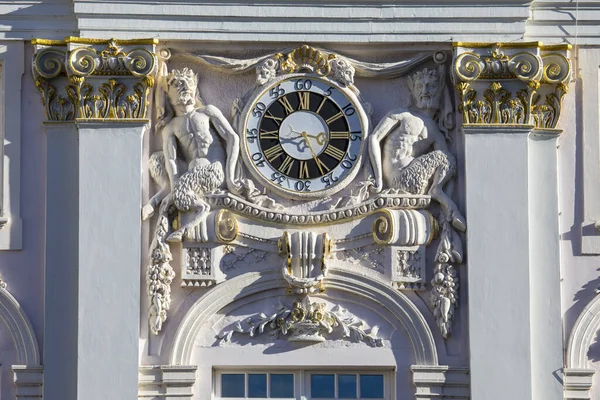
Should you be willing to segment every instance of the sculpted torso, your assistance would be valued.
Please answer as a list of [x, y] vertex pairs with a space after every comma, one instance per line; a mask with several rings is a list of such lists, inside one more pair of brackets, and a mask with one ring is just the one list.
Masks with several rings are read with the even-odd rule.
[[210, 118], [201, 108], [188, 115], [174, 117], [165, 128], [164, 134], [168, 135], [172, 135], [176, 138], [177, 144], [176, 153], [178, 157], [188, 163], [188, 170], [202, 162], [203, 159], [207, 163], [218, 161], [224, 162], [224, 151], [218, 140], [215, 132], [211, 129]]
[[429, 151], [435, 143], [441, 139], [441, 134], [438, 129], [436, 124], [431, 118], [414, 113], [416, 112], [405, 109], [403, 110], [396, 110], [392, 114], [398, 123], [395, 127], [388, 135], [383, 147], [383, 168], [385, 172], [384, 179], [387, 186], [393, 186], [393, 182], [400, 170], [407, 166], [417, 157]]

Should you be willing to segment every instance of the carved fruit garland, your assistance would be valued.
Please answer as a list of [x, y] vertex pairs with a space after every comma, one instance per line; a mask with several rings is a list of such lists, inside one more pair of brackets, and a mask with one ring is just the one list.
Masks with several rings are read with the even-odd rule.
[[327, 311], [324, 303], [311, 302], [310, 297], [306, 296], [302, 300], [294, 303], [292, 307], [280, 301], [280, 306], [277, 312], [269, 316], [263, 313], [258, 314], [245, 320], [236, 322], [231, 330], [227, 330], [216, 336], [219, 344], [231, 342], [234, 333], [245, 334], [251, 337], [257, 336], [269, 329], [271, 335], [278, 337], [282, 335], [287, 337], [288, 341], [321, 342], [325, 340], [325, 336], [336, 330], [341, 330], [343, 338], [352, 342], [364, 342], [372, 347], [383, 347], [383, 340], [377, 336], [379, 328], [375, 326], [369, 328], [364, 321], [354, 316], [338, 305]]
[[439, 219], [441, 227], [440, 242], [436, 253], [434, 273], [433, 278], [431, 282], [432, 286], [430, 301], [434, 311], [434, 316], [443, 337], [448, 338], [452, 331], [452, 326], [454, 315], [454, 310], [457, 306], [458, 302], [458, 290], [459, 284], [455, 265], [462, 263], [462, 243], [457, 233], [454, 229], [444, 213], [440, 213]]
[[147, 270], [147, 293], [151, 302], [150, 308], [149, 323], [151, 332], [156, 335], [161, 331], [162, 325], [166, 320], [171, 301], [171, 284], [176, 274], [170, 264], [172, 257], [166, 238], [169, 231], [169, 221], [167, 215], [161, 212], [158, 218], [155, 237], [150, 249], [150, 264]]

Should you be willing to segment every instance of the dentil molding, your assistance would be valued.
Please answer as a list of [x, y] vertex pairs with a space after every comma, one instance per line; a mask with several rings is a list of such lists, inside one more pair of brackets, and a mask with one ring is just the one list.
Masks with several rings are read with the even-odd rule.
[[158, 63], [155, 53], [156, 39], [122, 40], [87, 39], [70, 37], [62, 41], [35, 39], [31, 41], [35, 49], [32, 70], [36, 85], [42, 96], [48, 121], [97, 120], [137, 120], [147, 118], [148, 96], [153, 85]]

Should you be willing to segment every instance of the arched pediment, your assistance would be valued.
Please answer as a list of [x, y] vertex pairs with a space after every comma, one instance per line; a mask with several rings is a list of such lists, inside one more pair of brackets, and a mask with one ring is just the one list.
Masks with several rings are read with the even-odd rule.
[[[412, 302], [402, 293], [382, 282], [369, 279], [369, 285], [364, 284], [367, 278], [355, 272], [332, 270], [326, 282], [328, 290], [351, 293], [362, 298], [367, 302], [373, 302], [379, 305], [394, 316], [406, 333], [413, 348], [415, 363], [421, 365], [438, 365], [438, 355], [433, 335], [422, 314]], [[202, 328], [210, 318], [229, 304], [246, 297], [270, 290], [285, 287], [286, 283], [277, 271], [264, 273], [249, 273], [232, 279], [216, 287], [197, 300], [183, 318], [172, 340], [169, 363], [173, 365], [190, 365], [191, 357], [194, 343]]]
[[40, 365], [40, 357], [38, 345], [31, 323], [18, 302], [6, 289], [0, 287], [0, 319], [5, 323], [14, 342], [17, 354], [16, 364], [23, 365]]

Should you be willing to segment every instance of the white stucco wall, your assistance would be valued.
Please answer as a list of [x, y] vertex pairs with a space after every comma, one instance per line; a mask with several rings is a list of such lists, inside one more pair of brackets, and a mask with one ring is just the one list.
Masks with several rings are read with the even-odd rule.
[[[20, 41], [38, 37], [58, 39], [71, 35], [94, 37], [157, 37], [168, 40], [163, 45], [200, 50], [204, 53], [219, 54], [228, 40], [240, 41], [227, 44], [227, 54], [243, 54], [287, 47], [301, 41], [322, 42], [329, 48], [362, 60], [382, 61], [397, 60], [412, 52], [442, 48], [450, 50], [450, 41], [501, 41], [540, 40], [550, 43], [563, 42], [591, 46], [599, 44], [598, 11], [595, 3], [581, 1], [575, 9], [572, 3], [536, 2], [530, 7], [527, 2], [513, 1], [502, 6], [465, 6], [444, 8], [430, 2], [424, 7], [401, 6], [392, 10], [389, 4], [374, 2], [361, 8], [346, 10], [338, 1], [326, 6], [311, 3], [301, 22], [285, 21], [275, 29], [261, 19], [284, 18], [291, 13], [287, 5], [259, 8], [248, 6], [211, 4], [203, 9], [191, 3], [175, 6], [117, 3], [109, 7], [89, 1], [47, 1], [0, 5], [0, 38]], [[45, 201], [46, 185], [45, 172], [46, 158], [45, 135], [41, 126], [46, 117], [30, 71], [32, 46], [25, 44], [24, 75], [6, 79], [22, 79], [21, 116], [7, 115], [21, 120], [21, 216], [23, 223], [23, 249], [18, 251], [0, 251], [0, 275], [31, 321], [42, 353], [44, 334], [44, 238], [46, 229], [53, 229], [60, 235], [61, 226], [45, 227]], [[583, 197], [585, 171], [600, 168], [600, 160], [583, 160], [583, 120], [597, 120], [597, 115], [583, 115], [581, 111], [587, 86], [599, 83], [577, 80], [566, 97], [559, 126], [564, 130], [558, 142], [561, 273], [563, 321], [563, 333], [565, 343], [575, 321], [584, 308], [596, 295], [595, 289], [600, 285], [600, 256], [581, 254], [581, 224], [584, 220]], [[230, 103], [253, 81], [252, 73], [234, 80], [223, 74], [196, 68], [200, 74], [200, 93], [206, 102], [218, 106], [228, 117]], [[454, 335], [446, 344], [439, 362], [462, 366], [468, 365], [468, 333], [466, 283], [467, 267], [459, 270], [461, 281], [461, 308], [457, 311]], [[363, 95], [374, 107], [373, 122], [377, 123], [388, 109], [406, 102], [407, 93], [401, 79], [384, 84], [365, 79], [356, 79]], [[162, 338], [148, 337], [146, 325], [148, 300], [142, 295], [141, 315], [140, 364], [160, 363], [165, 361]], [[8, 399], [14, 396], [10, 366], [17, 355], [0, 323], [1, 395]], [[174, 285], [171, 325], [177, 326], [185, 311], [205, 290], [181, 289], [177, 278]], [[600, 369], [600, 335], [588, 353], [594, 369]], [[579, 62], [575, 49], [574, 79], [581, 76], [580, 70], [598, 69], [598, 64]], [[150, 150], [158, 147], [157, 138], [148, 134], [145, 138], [145, 161]], [[464, 208], [464, 180], [458, 181], [456, 197]], [[453, 146], [461, 161], [463, 139], [458, 136]], [[142, 248], [149, 242], [149, 223], [143, 225]], [[363, 16], [370, 13], [368, 24], [352, 22], [353, 16]], [[427, 313], [426, 298], [420, 301], [413, 295], [423, 313]], [[204, 16], [210, 23], [193, 22], [190, 16]], [[201, 41], [195, 44], [169, 40], [192, 39]], [[247, 44], [255, 39], [279, 43]], [[140, 285], [143, 294], [145, 274], [142, 267]], [[144, 192], [148, 192], [149, 178], [144, 176]], [[595, 388], [600, 387], [600, 374], [595, 375]], [[114, 22], [112, 12], [124, 16]], [[148, 262], [142, 249], [142, 265]], [[410, 21], [417, 13], [419, 24]], [[511, 285], [511, 277], [507, 276], [505, 285]], [[226, 21], [221, 21], [219, 15], [227, 15]], [[386, 21], [393, 14], [393, 22]]]

